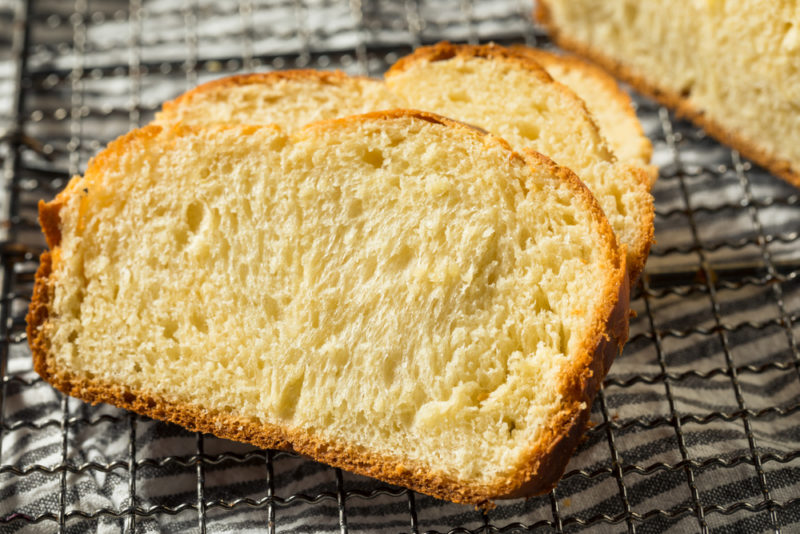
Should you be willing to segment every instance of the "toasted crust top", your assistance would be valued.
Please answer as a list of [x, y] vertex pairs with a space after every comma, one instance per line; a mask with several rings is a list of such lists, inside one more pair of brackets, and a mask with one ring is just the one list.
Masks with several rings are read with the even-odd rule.
[[492, 43], [481, 45], [473, 45], [455, 44], [445, 41], [430, 46], [419, 47], [410, 54], [399, 59], [387, 72], [387, 76], [406, 70], [415, 63], [421, 61], [427, 61], [432, 62], [448, 60], [457, 57], [468, 58], [501, 59], [517, 63], [542, 81], [553, 82], [552, 77], [538, 63], [531, 61], [522, 53], [513, 48], [508, 48]]

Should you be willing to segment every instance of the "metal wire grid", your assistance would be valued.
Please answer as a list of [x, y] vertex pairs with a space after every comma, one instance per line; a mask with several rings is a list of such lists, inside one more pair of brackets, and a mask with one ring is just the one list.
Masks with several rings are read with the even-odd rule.
[[[258, 450], [175, 428], [108, 407], [89, 407], [55, 392], [31, 372], [23, 321], [42, 241], [35, 218], [35, 201], [53, 196], [107, 140], [148, 121], [160, 101], [144, 94], [165, 83], [171, 90], [161, 100], [211, 77], [242, 71], [312, 66], [378, 75], [401, 54], [444, 37], [473, 42], [490, 40], [550, 45], [529, 21], [530, 3], [518, 2], [504, 12], [496, 3], [464, 0], [446, 3], [404, 2], [260, 2], [244, 0], [232, 5], [200, 5], [192, 0], [164, 9], [141, 1], [77, 0], [69, 7], [54, 2], [18, 0], [1, 6], [0, 61], [6, 66], [7, 112], [0, 108], [6, 215], [0, 250], [2, 265], [0, 396], [0, 532], [102, 530], [119, 532], [248, 530], [456, 532], [693, 531], [791, 532], [800, 529], [800, 366], [798, 335], [800, 248], [798, 191], [761, 171], [648, 100], [638, 99], [640, 117], [654, 142], [662, 173], [656, 189], [657, 244], [635, 299], [631, 339], [594, 404], [591, 430], [558, 487], [545, 497], [502, 505], [486, 514], [321, 466], [286, 453]], [[87, 479], [115, 479], [116, 506], [96, 505], [80, 491]], [[238, 15], [239, 25], [215, 40], [204, 34], [213, 20]], [[265, 37], [260, 23], [279, 10], [294, 22]], [[90, 27], [119, 28], [105, 52], [90, 37]], [[180, 21], [155, 36], [146, 30], [162, 16]], [[31, 487], [44, 487], [50, 498], [24, 500]], [[104, 434], [111, 435], [94, 456], [83, 452]], [[37, 456], [32, 445], [43, 438], [51, 446]], [[711, 397], [705, 405], [691, 395], [699, 390]], [[232, 36], [238, 43], [235, 52], [223, 46]], [[160, 483], [172, 485], [169, 494], [159, 496]], [[317, 11], [325, 12], [325, 25], [312, 19]]]

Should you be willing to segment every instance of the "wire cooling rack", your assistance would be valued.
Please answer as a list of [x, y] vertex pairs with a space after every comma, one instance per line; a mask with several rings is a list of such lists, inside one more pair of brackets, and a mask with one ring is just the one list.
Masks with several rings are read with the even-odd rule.
[[45, 247], [36, 222], [36, 201], [51, 198], [107, 141], [149, 120], [162, 101], [204, 81], [237, 72], [309, 67], [378, 76], [396, 59], [419, 45], [441, 40], [551, 45], [530, 19], [531, 3], [524, 1], [406, 1], [242, 0], [232, 3], [191, 0], [176, 3], [106, 0], [0, 0], [0, 155], [3, 167], [0, 242], [2, 297], [0, 304], [0, 532], [529, 532], [800, 532], [800, 326], [800, 204], [798, 192], [650, 101], [634, 95], [645, 130], [652, 139], [661, 176], [656, 186], [656, 245], [634, 299], [630, 339], [593, 406], [592, 426], [555, 491], [535, 499], [510, 501], [485, 514], [337, 470], [285, 453], [261, 450], [180, 429], [107, 406], [92, 407], [59, 394], [33, 374], [23, 323], [38, 256]]

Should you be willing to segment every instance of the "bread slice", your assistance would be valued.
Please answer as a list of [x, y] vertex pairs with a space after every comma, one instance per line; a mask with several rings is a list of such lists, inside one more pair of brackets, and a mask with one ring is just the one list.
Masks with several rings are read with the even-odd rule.
[[289, 136], [276, 127], [235, 126], [168, 130], [152, 125], [119, 138], [91, 162], [84, 177], [75, 177], [52, 202], [40, 205], [40, 218], [50, 249], [42, 257], [28, 318], [28, 334], [37, 373], [61, 391], [90, 402], [106, 402], [195, 430], [271, 448], [290, 448], [323, 462], [453, 501], [489, 507], [495, 498], [544, 492], [554, 486], [584, 429], [594, 394], [627, 333], [628, 292], [623, 253], [593, 197], [573, 174], [533, 152], [518, 156], [501, 140], [429, 113], [396, 111], [318, 123]]
[[650, 164], [652, 155], [652, 144], [644, 132], [629, 95], [621, 89], [615, 79], [601, 69], [575, 56], [569, 55], [560, 55], [537, 48], [519, 46], [513, 48], [515, 52], [521, 53], [540, 64], [554, 80], [568, 87], [584, 101], [588, 110], [596, 121], [600, 131], [618, 160], [645, 169], [650, 179], [651, 189], [658, 177], [658, 168]]
[[653, 201], [649, 191], [649, 179], [645, 170], [616, 160], [583, 102], [571, 91], [551, 78], [540, 65], [524, 54], [495, 45], [474, 46], [440, 43], [434, 46], [419, 48], [410, 55], [400, 59], [385, 75], [387, 85], [413, 108], [432, 111], [481, 127], [505, 139], [518, 150], [532, 149], [544, 154], [575, 172], [597, 198], [620, 242], [626, 247], [631, 283], [636, 281], [644, 266], [653, 238]]
[[731, 145], [747, 157], [794, 184], [800, 185], [800, 4], [792, 1], [764, 2], [749, 0], [738, 2], [640, 2], [629, 0], [539, 0], [535, 17], [547, 27], [554, 40], [561, 46], [593, 60], [640, 91], [677, 110], [723, 142]]
[[[196, 126], [216, 124], [279, 124], [286, 129], [297, 129], [311, 122], [376, 111], [407, 107], [404, 101], [377, 80], [348, 76], [340, 72], [305, 70], [292, 70], [232, 76], [203, 84], [173, 100], [165, 103], [153, 122], [164, 126], [179, 123]], [[658, 169], [650, 164], [652, 145], [643, 132], [629, 97], [618, 85], [616, 81], [602, 70], [573, 56], [557, 55], [543, 50], [519, 46], [514, 50], [525, 54], [544, 67], [553, 78], [567, 86], [583, 99], [615, 154], [620, 160], [646, 169], [652, 186], [658, 175]]]
[[377, 111], [407, 107], [401, 99], [389, 91], [382, 82], [362, 77], [352, 77], [337, 71], [293, 70], [232, 76], [203, 84], [173, 100], [165, 103], [153, 122], [163, 126], [180, 123], [190, 126], [201, 126], [215, 124], [280, 124], [286, 131], [294, 131], [312, 122]]

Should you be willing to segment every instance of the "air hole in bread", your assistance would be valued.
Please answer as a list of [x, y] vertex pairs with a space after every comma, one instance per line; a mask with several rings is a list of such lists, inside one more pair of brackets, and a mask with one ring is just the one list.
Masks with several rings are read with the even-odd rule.
[[262, 307], [265, 314], [270, 317], [274, 317], [277, 316], [279, 308], [276, 300], [265, 294], [262, 299]]
[[622, 195], [621, 192], [614, 189], [612, 191], [614, 198], [616, 202], [617, 211], [623, 216], [627, 216], [627, 207]]
[[517, 424], [515, 420], [509, 417], [503, 417], [503, 422], [506, 426], [508, 430], [508, 434], [511, 435], [513, 434], [517, 427]]
[[448, 97], [451, 101], [456, 102], [462, 102], [467, 103], [471, 102], [471, 97], [463, 90], [455, 90], [448, 93]]
[[244, 199], [242, 202], [241, 206], [243, 211], [243, 215], [245, 219], [252, 219], [253, 215], [252, 207], [250, 202], [248, 199]]
[[231, 234], [235, 234], [238, 230], [239, 226], [239, 219], [238, 215], [236, 211], [232, 211], [229, 215], [229, 230]]
[[243, 284], [245, 283], [248, 277], [249, 273], [249, 266], [245, 263], [240, 263], [238, 267], [238, 281]]
[[180, 355], [180, 349], [176, 346], [170, 346], [165, 349], [165, 353], [168, 359], [174, 361], [178, 359]]
[[202, 204], [198, 202], [191, 202], [186, 210], [186, 221], [190, 232], [193, 233], [197, 232], [203, 220], [205, 214], [205, 210]]
[[190, 321], [193, 327], [203, 334], [208, 334], [208, 324], [206, 319], [202, 313], [198, 310], [194, 310], [191, 315]]
[[367, 150], [362, 157], [363, 161], [368, 164], [376, 168], [379, 168], [383, 166], [384, 159], [382, 151], [378, 149], [373, 149], [371, 150]]
[[218, 254], [221, 261], [225, 261], [229, 258], [229, 254], [231, 246], [229, 241], [223, 237], [220, 242], [218, 249]]
[[539, 138], [540, 132], [539, 128], [535, 125], [531, 123], [527, 122], [521, 122], [517, 124], [517, 128], [520, 136], [531, 141], [535, 141]]
[[187, 244], [188, 240], [188, 233], [185, 229], [179, 228], [175, 228], [172, 233], [173, 239], [177, 245], [181, 248]]
[[414, 253], [407, 245], [403, 244], [397, 250], [392, 256], [391, 259], [394, 267], [399, 271], [405, 269], [414, 257]]
[[178, 328], [178, 325], [176, 321], [172, 319], [169, 319], [162, 324], [163, 332], [163, 337], [167, 339], [175, 339], [175, 334]]
[[494, 286], [498, 280], [499, 272], [497, 268], [496, 262], [494, 262], [490, 268], [487, 278], [487, 285]]
[[355, 218], [359, 216], [363, 211], [363, 204], [361, 199], [356, 198], [348, 204], [347, 213], [350, 218]]

